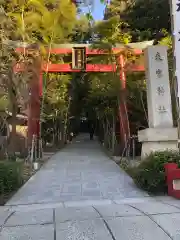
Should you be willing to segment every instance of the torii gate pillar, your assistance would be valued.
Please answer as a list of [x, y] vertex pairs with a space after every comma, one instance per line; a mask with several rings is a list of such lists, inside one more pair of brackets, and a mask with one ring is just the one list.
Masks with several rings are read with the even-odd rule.
[[126, 100], [126, 76], [124, 66], [125, 68], [125, 63], [124, 56], [122, 55], [119, 56], [120, 74], [120, 79], [121, 87], [119, 101], [119, 112], [120, 130], [120, 138], [122, 146], [125, 148], [130, 137], [130, 131], [128, 115]]
[[31, 147], [32, 143], [33, 135], [37, 136], [38, 139], [40, 136], [40, 118], [41, 106], [42, 86], [42, 78], [41, 61], [40, 57], [36, 57], [38, 58], [34, 58], [33, 61], [32, 65], [28, 66], [28, 70], [29, 68], [31, 75], [32, 73], [31, 79], [29, 85], [29, 95], [28, 114], [28, 146]]

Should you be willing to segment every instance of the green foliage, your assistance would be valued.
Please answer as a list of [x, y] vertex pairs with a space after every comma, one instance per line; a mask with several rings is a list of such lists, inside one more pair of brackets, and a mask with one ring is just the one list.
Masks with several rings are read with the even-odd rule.
[[170, 11], [169, 2], [165, 0], [149, 0], [151, 1], [136, 0], [134, 4], [130, 4], [132, 5], [127, 9], [126, 16], [126, 18], [129, 24], [134, 31], [139, 30], [141, 33], [148, 30], [150, 34], [151, 35], [144, 35], [145, 38], [140, 40], [147, 40], [147, 37], [154, 38], [156, 34], [160, 34], [158, 33], [162, 31], [162, 29], [166, 29], [169, 33], [171, 28], [170, 19]]
[[106, 19], [108, 19], [116, 15], [119, 15], [122, 19], [122, 15], [127, 8], [128, 8], [130, 4], [131, 5], [132, 0], [125, 0], [127, 1], [121, 0], [111, 0], [109, 4], [106, 7], [106, 9], [104, 17]]
[[145, 77], [144, 73], [132, 73], [134, 74], [129, 74], [127, 77], [127, 97], [128, 95], [127, 102], [128, 110], [130, 125], [132, 135], [133, 134], [137, 134], [137, 130], [147, 128], [148, 126], [148, 120], [147, 107], [146, 84]]
[[108, 19], [116, 15], [119, 15], [121, 20], [128, 24], [128, 28], [123, 26], [124, 30], [130, 32], [132, 36], [132, 41], [135, 42], [154, 39], [160, 39], [165, 36], [163, 36], [163, 29], [170, 33], [171, 26], [170, 19], [170, 11], [169, 2], [165, 0], [150, 0], [146, 1], [142, 0], [126, 0], [128, 1], [120, 0], [112, 0], [108, 6], [105, 15], [105, 19]]
[[16, 30], [13, 36], [14, 40], [20, 40], [27, 43], [38, 42], [41, 44], [57, 43], [62, 42], [67, 39], [72, 30], [74, 23], [76, 19], [76, 8], [74, 4], [69, 0], [54, 1], [50, 0], [39, 0], [41, 1], [33, 0], [27, 0], [23, 1], [19, 0], [15, 0], [8, 3], [7, 6], [7, 15], [12, 19], [14, 24], [14, 29], [16, 26]]
[[167, 163], [175, 163], [180, 164], [180, 157], [179, 152], [167, 151], [163, 151], [165, 152], [156, 152], [152, 153], [143, 160], [137, 167], [131, 168], [127, 170], [134, 180], [134, 181], [137, 185], [138, 186], [144, 190], [154, 194], [161, 193], [165, 193], [167, 190], [165, 179], [165, 173], [164, 164]]
[[101, 44], [107, 44], [112, 47], [118, 43], [127, 44], [131, 41], [131, 34], [130, 36], [129, 32], [123, 31], [122, 28], [127, 27], [129, 26], [123, 21], [122, 22], [120, 18], [118, 15], [114, 15], [114, 16], [108, 19], [103, 21], [97, 22], [94, 28], [94, 30], [97, 36], [98, 36], [98, 40], [100, 43]]
[[62, 117], [63, 115], [63, 113], [67, 110], [68, 104], [68, 85], [71, 79], [69, 75], [56, 74], [50, 73], [48, 76], [47, 82], [47, 86], [46, 84], [47, 89], [44, 93], [45, 95], [45, 102], [44, 106], [43, 111], [44, 118], [55, 118], [61, 115]]
[[168, 48], [172, 48], [172, 36], [169, 34], [168, 33], [165, 29], [162, 30], [164, 33], [165, 38], [164, 36], [161, 40], [160, 38], [159, 44], [167, 46]]
[[22, 165], [21, 163], [13, 162], [0, 162], [0, 195], [3, 194], [10, 193], [16, 190], [21, 186], [23, 182], [22, 175]]
[[165, 0], [152, 0], [148, 1], [136, 0], [135, 4], [132, 7], [130, 11], [130, 16], [136, 21], [132, 22], [134, 21], [131, 22], [134, 27], [140, 29], [140, 30], [145, 29], [151, 29], [157, 31], [158, 31], [164, 28], [168, 30], [170, 30], [170, 9], [169, 2]]
[[90, 88], [89, 90], [89, 94], [88, 105], [92, 107], [95, 111], [95, 109], [100, 118], [101, 117], [112, 112], [114, 110], [112, 109], [117, 109], [118, 101], [118, 97], [120, 88], [120, 84], [118, 76], [112, 73], [101, 73], [97, 74], [91, 74], [89, 77], [90, 82], [89, 83]]
[[[119, 70], [119, 66], [117, 68], [117, 72], [103, 73], [94, 73], [88, 74], [89, 84], [89, 89], [87, 102], [87, 108], [92, 112], [96, 112], [99, 118], [103, 119], [107, 117], [107, 115], [111, 115], [117, 112], [119, 101], [120, 100], [119, 95], [121, 87], [120, 81]], [[111, 64], [115, 64], [118, 66], [118, 62], [117, 61], [119, 52], [116, 56], [112, 53], [112, 49], [117, 43], [122, 44], [126, 44], [131, 41], [131, 37], [128, 32], [122, 31], [122, 26], [126, 26], [126, 23], [120, 20], [119, 15], [114, 15], [107, 19], [107, 20], [96, 22], [93, 29], [95, 38], [93, 42], [92, 47], [93, 48], [106, 51], [108, 53], [102, 56], [102, 55], [94, 57], [91, 59], [87, 59], [93, 63]]]
[[[14, 54], [14, 50], [17, 46], [17, 42], [27, 45], [36, 43], [40, 47], [43, 60], [49, 64], [50, 56], [48, 49], [51, 49], [53, 45], [70, 41], [77, 22], [76, 7], [71, 0], [63, 0], [59, 1], [51, 0], [15, 0], [9, 1], [1, 1], [0, 4], [1, 9], [0, 18], [1, 22], [0, 27], [1, 36], [0, 55], [0, 68], [1, 82], [3, 78], [4, 92], [2, 97], [7, 96], [8, 99], [9, 109], [12, 113], [13, 117], [13, 130], [11, 136], [15, 136], [15, 121], [19, 105], [25, 109], [27, 108], [28, 102], [29, 87], [28, 86], [32, 78], [32, 73], [34, 79], [34, 69], [18, 74], [13, 74], [12, 67], [15, 62], [22, 62], [28, 65], [31, 61], [36, 61], [39, 56], [39, 52], [35, 54], [37, 58], [33, 57], [27, 56], [25, 51], [21, 54]], [[64, 77], [60, 77], [58, 76], [54, 78], [56, 83], [49, 85], [47, 91], [47, 75], [46, 73], [44, 84], [44, 92], [42, 102], [42, 114], [44, 120], [44, 115], [53, 118], [57, 115], [57, 111], [63, 113], [67, 108], [67, 84], [65, 84]], [[48, 104], [44, 104], [45, 101]], [[47, 111], [43, 111], [47, 108]]]
[[8, 107], [8, 100], [6, 96], [5, 95], [1, 95], [3, 96], [0, 96], [0, 110], [1, 112], [5, 112], [5, 111]]
[[91, 41], [91, 32], [90, 19], [89, 21], [88, 16], [81, 15], [80, 17], [76, 19], [75, 25], [73, 29], [71, 36], [70, 34], [72, 41], [72, 42], [81, 43], [86, 43], [86, 41]]

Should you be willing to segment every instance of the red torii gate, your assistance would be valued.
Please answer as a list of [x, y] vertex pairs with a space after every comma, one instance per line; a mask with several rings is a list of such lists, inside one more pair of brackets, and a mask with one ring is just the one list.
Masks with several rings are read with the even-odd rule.
[[[33, 137], [31, 136], [35, 135], [39, 137], [40, 129], [40, 116], [41, 100], [43, 92], [43, 72], [47, 71], [50, 72], [62, 72], [66, 73], [75, 72], [80, 72], [82, 70], [72, 69], [71, 64], [54, 64], [50, 63], [48, 65], [43, 63], [39, 70], [39, 81], [35, 81], [31, 84], [30, 89], [29, 112], [28, 117], [28, 141], [30, 145]], [[122, 48], [113, 48], [112, 50], [113, 54], [117, 54], [120, 68], [120, 72], [121, 92], [120, 96], [121, 98], [119, 109], [120, 129], [121, 140], [125, 143], [130, 134], [129, 122], [127, 113], [126, 100], [123, 93], [126, 88], [126, 71], [137, 72], [141, 72], [145, 70], [143, 65], [137, 65], [133, 64], [127, 69], [125, 62], [124, 57], [122, 53], [125, 50]], [[72, 44], [71, 47], [65, 48], [52, 48], [50, 51], [51, 54], [72, 54], [73, 47], [85, 47], [86, 51], [86, 55], [98, 55], [107, 54], [107, 52], [102, 50], [92, 49], [88, 47], [88, 44]], [[102, 64], [86, 64], [86, 68], [83, 72], [114, 72], [117, 70], [117, 66], [113, 64], [112, 65]], [[131, 49], [135, 55], [142, 55], [142, 50], [140, 49]], [[15, 72], [23, 71], [23, 67], [20, 65], [15, 65]], [[17, 48], [16, 51], [19, 52], [24, 52], [24, 48]]]

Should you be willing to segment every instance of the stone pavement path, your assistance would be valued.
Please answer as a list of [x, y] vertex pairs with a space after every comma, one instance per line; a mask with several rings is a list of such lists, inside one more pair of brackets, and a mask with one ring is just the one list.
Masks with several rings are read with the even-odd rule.
[[0, 239], [3, 240], [120, 240], [149, 240], [156, 239], [161, 240], [176, 239], [180, 239], [180, 201], [165, 197], [152, 198], [135, 187], [131, 179], [111, 160], [102, 152], [100, 147], [97, 142], [91, 142], [84, 136], [80, 136], [75, 142], [52, 157], [35, 176], [33, 176], [7, 204], [6, 206], [0, 208]]
[[18, 205], [21, 204], [48, 203], [57, 202], [68, 203], [73, 201], [96, 200], [113, 200], [134, 197], [140, 197], [146, 195], [146, 194], [135, 187], [131, 178], [125, 173], [111, 160], [103, 153], [98, 142], [90, 141], [87, 135], [82, 135], [77, 138], [74, 143], [65, 148], [53, 156], [35, 176], [31, 178], [9, 202], [8, 204]]

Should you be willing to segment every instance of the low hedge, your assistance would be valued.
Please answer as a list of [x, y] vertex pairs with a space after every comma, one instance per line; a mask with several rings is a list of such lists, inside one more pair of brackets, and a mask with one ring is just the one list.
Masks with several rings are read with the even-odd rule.
[[7, 194], [5, 193], [10, 193], [16, 190], [21, 186], [23, 182], [22, 171], [22, 163], [16, 162], [15, 162], [4, 161], [0, 162], [0, 195]]
[[156, 194], [161, 193], [166, 193], [167, 191], [166, 181], [165, 177], [165, 173], [164, 164], [167, 163], [176, 163], [180, 166], [180, 156], [179, 152], [171, 151], [164, 151], [162, 152], [154, 152], [152, 153], [143, 160], [137, 167], [129, 168], [128, 167], [127, 171], [131, 176], [136, 184], [138, 186], [142, 189], [150, 193]]

